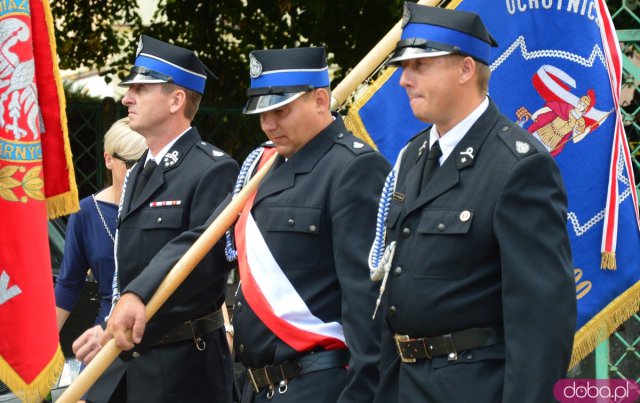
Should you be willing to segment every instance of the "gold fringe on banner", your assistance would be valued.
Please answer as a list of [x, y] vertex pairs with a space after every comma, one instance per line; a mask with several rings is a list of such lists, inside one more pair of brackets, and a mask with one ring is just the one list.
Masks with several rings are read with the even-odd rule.
[[31, 383], [27, 384], [0, 355], [0, 378], [15, 395], [24, 403], [40, 403], [47, 396], [51, 389], [51, 385], [55, 384], [59, 378], [63, 369], [64, 357], [60, 345], [51, 360]]
[[576, 332], [570, 366], [571, 369], [596, 348], [599, 344], [606, 340], [614, 331], [628, 319], [640, 310], [640, 281], [639, 281], [611, 302], [588, 322]]
[[385, 68], [385, 71], [367, 87], [363, 95], [357, 97], [357, 99], [350, 105], [348, 113], [344, 120], [345, 125], [349, 131], [366, 142], [376, 150], [378, 150], [377, 146], [370, 136], [359, 114], [359, 111], [386, 82], [397, 69], [394, 67]]
[[608, 270], [616, 270], [616, 263], [615, 252], [602, 252], [601, 257], [601, 269]]
[[59, 112], [61, 129], [63, 134], [64, 150], [68, 173], [69, 191], [46, 198], [48, 218], [52, 219], [79, 211], [79, 199], [74, 169], [70, 144], [68, 136], [68, 124], [66, 114], [66, 101], [58, 64], [55, 40], [55, 35], [53, 27], [53, 18], [48, 0], [42, 2], [48, 32], [50, 49], [52, 58], [52, 66], [56, 84], [60, 110]]

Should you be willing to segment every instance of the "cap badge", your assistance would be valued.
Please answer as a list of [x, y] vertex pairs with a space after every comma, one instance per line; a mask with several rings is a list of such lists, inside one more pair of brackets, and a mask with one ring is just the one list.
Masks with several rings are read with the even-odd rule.
[[140, 37], [137, 48], [136, 52], [136, 56], [137, 58], [140, 54], [143, 48], [143, 44], [142, 37]]
[[178, 161], [179, 153], [176, 149], [173, 152], [165, 154], [164, 159], [163, 157], [164, 166], [166, 167], [173, 166]]
[[530, 148], [530, 146], [528, 143], [520, 141], [516, 141], [516, 151], [521, 154], [525, 154], [529, 152]]
[[262, 66], [260, 62], [252, 55], [250, 55], [250, 77], [253, 78], [258, 78], [262, 72]]
[[359, 149], [364, 147], [364, 144], [356, 141], [354, 141], [353, 146], [355, 149]]
[[401, 27], [403, 28], [408, 24], [411, 17], [410, 11], [406, 4], [405, 5], [403, 13], [403, 14]]

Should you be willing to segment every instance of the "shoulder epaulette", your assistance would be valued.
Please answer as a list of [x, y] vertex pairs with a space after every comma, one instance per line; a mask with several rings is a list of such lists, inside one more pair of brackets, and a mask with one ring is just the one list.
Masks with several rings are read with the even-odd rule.
[[196, 147], [201, 150], [207, 155], [211, 157], [212, 159], [217, 160], [228, 158], [232, 158], [228, 154], [216, 147], [204, 141], [199, 141], [196, 143]]
[[529, 155], [539, 152], [541, 148], [543, 148], [542, 144], [529, 133], [512, 122], [506, 120], [498, 123], [496, 128], [498, 136], [512, 152], [517, 159], [521, 159]]
[[365, 141], [359, 138], [355, 137], [352, 133], [348, 132], [340, 132], [334, 137], [334, 142], [343, 146], [350, 150], [353, 154], [357, 155], [366, 153], [374, 151], [373, 147], [372, 147]]

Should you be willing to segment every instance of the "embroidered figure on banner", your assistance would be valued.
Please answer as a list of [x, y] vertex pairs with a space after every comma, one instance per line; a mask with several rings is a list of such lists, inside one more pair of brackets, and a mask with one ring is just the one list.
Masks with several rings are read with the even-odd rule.
[[595, 90], [590, 89], [583, 95], [579, 97], [571, 93], [570, 89], [576, 87], [576, 82], [570, 75], [560, 69], [550, 65], [542, 65], [532, 79], [533, 85], [541, 97], [545, 101], [545, 105], [532, 113], [524, 106], [519, 108], [516, 112], [517, 123], [522, 127], [530, 120], [532, 121], [527, 130], [542, 143], [553, 156], [557, 156], [568, 142], [578, 143], [600, 126], [614, 110], [604, 112], [595, 108], [596, 100]]
[[[39, 120], [40, 112], [37, 100], [37, 91], [35, 81], [35, 66], [33, 57], [26, 60], [21, 60], [17, 53], [12, 50], [15, 46], [20, 46], [19, 42], [28, 43], [31, 34], [28, 24], [16, 18], [8, 18], [0, 22], [0, 127], [4, 127], [13, 134], [15, 140], [24, 139], [29, 133], [36, 141], [39, 137], [42, 124]], [[19, 122], [23, 115], [27, 115], [27, 124], [29, 131], [25, 130], [24, 125]], [[9, 119], [5, 119], [5, 113], [8, 108]]]

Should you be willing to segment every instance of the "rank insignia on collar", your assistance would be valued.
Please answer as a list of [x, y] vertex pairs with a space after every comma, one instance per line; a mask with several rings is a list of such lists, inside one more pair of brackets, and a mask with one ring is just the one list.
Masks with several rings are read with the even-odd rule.
[[169, 167], [175, 165], [175, 164], [178, 160], [179, 156], [179, 152], [175, 149], [173, 152], [165, 154], [163, 161], [165, 167]]
[[472, 160], [474, 157], [473, 153], [474, 151], [472, 147], [468, 147], [465, 151], [460, 152], [460, 155], [463, 156], [469, 156]]
[[428, 143], [428, 140], [425, 140], [418, 150], [418, 158], [422, 155], [427, 147]]
[[529, 152], [530, 148], [530, 146], [528, 143], [520, 141], [516, 141], [516, 151], [521, 154], [525, 154]]

